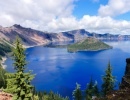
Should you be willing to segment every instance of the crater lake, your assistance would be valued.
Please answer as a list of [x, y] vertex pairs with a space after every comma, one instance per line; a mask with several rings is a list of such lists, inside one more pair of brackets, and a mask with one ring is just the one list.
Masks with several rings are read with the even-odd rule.
[[[76, 84], [76, 82], [80, 84], [81, 86], [81, 90], [85, 90], [87, 83], [89, 83], [91, 75], [93, 79], [93, 80], [98, 82], [99, 87], [101, 86], [102, 82], [102, 77], [105, 73], [109, 60], [110, 61], [113, 71], [112, 69], [113, 76], [115, 76], [117, 81], [116, 82], [116, 89], [118, 88], [118, 84], [120, 83], [125, 70], [126, 64], [125, 60], [130, 57], [130, 41], [107, 41], [106, 43], [113, 47], [113, 49], [98, 51], [84, 51], [73, 53], [71, 53], [67, 52], [67, 48], [52, 48], [40, 46], [33, 47], [29, 48], [26, 50], [27, 56], [26, 58], [29, 63], [27, 66], [27, 71], [32, 70], [33, 72], [31, 73], [36, 74], [36, 75], [34, 79], [33, 78], [32, 83], [36, 88], [36, 89], [40, 91], [45, 91], [43, 90], [49, 91], [51, 90], [55, 92], [55, 93], [59, 93], [63, 96], [67, 96], [72, 97], [72, 92], [75, 88]], [[5, 63], [7, 65], [6, 70], [9, 72], [14, 72], [12, 65], [12, 61], [11, 58], [8, 58]]]

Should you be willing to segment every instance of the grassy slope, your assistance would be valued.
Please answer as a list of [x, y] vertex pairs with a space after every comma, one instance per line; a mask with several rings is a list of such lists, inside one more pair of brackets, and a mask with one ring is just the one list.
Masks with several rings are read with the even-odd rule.
[[84, 40], [74, 44], [68, 46], [67, 48], [69, 52], [73, 52], [82, 51], [86, 50], [89, 51], [101, 50], [108, 49], [112, 48], [112, 47], [100, 41], [93, 38], [88, 38]]

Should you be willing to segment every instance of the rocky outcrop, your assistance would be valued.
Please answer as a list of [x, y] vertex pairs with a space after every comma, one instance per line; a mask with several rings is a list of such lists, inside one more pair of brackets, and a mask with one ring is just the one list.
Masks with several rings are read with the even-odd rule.
[[2, 92], [2, 90], [0, 90], [0, 100], [13, 100], [13, 95], [8, 93]]
[[121, 89], [128, 88], [130, 88], [130, 58], [127, 58], [126, 61], [126, 65], [125, 74], [122, 79], [122, 82], [120, 86]]
[[130, 100], [130, 58], [127, 58], [126, 60], [126, 64], [125, 75], [123, 76], [121, 84], [119, 90], [110, 91], [106, 96], [107, 97], [101, 98], [97, 98], [94, 100]]

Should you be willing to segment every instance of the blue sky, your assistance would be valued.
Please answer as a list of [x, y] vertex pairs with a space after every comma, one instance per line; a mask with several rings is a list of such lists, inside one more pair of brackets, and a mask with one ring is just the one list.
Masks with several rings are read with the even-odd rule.
[[115, 19], [120, 20], [125, 20], [130, 21], [130, 12], [127, 12], [127, 13], [120, 15], [116, 16]]
[[[98, 10], [100, 7], [100, 5], [107, 5], [109, 1], [110, 0], [79, 0], [73, 4], [75, 4], [75, 9], [73, 11], [73, 15], [77, 17], [77, 19], [81, 19], [84, 15], [96, 16], [94, 15], [98, 16]], [[130, 12], [126, 12], [126, 13], [113, 17], [114, 19], [121, 20], [130, 20]], [[117, 3], [118, 5], [118, 2]]]
[[25, 27], [29, 27], [35, 29], [44, 31], [55, 32], [67, 31], [77, 29], [84, 29], [90, 32], [104, 33], [121, 34], [130, 34], [130, 0], [1, 0], [0, 5], [0, 15], [1, 13], [0, 20], [0, 25], [6, 27], [12, 26], [14, 24], [19, 24]]
[[94, 0], [80, 0], [76, 2], [75, 3], [75, 8], [73, 12], [73, 15], [77, 17], [78, 19], [81, 18], [83, 17], [81, 16], [88, 15], [92, 15], [90, 16], [98, 15], [98, 10], [100, 6], [100, 4], [104, 4], [103, 5], [107, 4], [108, 0], [92, 1]]

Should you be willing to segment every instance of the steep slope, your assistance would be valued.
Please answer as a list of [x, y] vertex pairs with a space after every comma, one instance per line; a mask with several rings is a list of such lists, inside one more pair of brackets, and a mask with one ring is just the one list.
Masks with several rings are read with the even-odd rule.
[[25, 46], [30, 46], [46, 44], [50, 42], [63, 41], [70, 41], [75, 40], [78, 36], [79, 38], [77, 39], [81, 39], [80, 33], [77, 29], [75, 32], [75, 36], [73, 33], [72, 35], [73, 31], [67, 32], [61, 32], [57, 34], [58, 33], [54, 33], [44, 32], [40, 31], [29, 28], [25, 28], [19, 25], [16, 24], [10, 27], [4, 27], [0, 26], [0, 39], [3, 40], [3, 39], [10, 42], [11, 43], [13, 43], [17, 35], [18, 36], [21, 38], [22, 42]]
[[28, 28], [23, 28], [23, 27], [19, 25], [15, 25], [11, 27], [2, 28], [4, 27], [2, 27], [0, 28], [0, 32], [2, 36], [0, 37], [4, 37], [3, 38], [11, 43], [13, 43], [17, 35], [18, 36], [20, 37], [22, 41], [25, 46], [29, 46], [41, 44], [44, 44], [48, 42], [48, 40], [46, 40], [46, 36], [45, 33], [38, 31]]
[[0, 40], [0, 61], [1, 59], [2, 61], [1, 56], [5, 56], [7, 54], [5, 53], [11, 52], [11, 47], [12, 45], [6, 41], [4, 40]]

